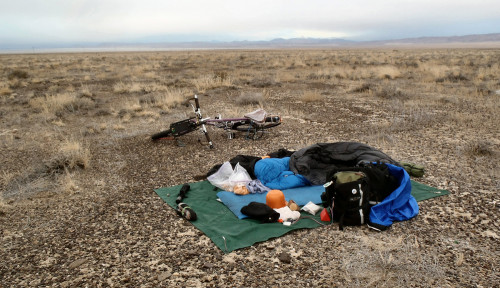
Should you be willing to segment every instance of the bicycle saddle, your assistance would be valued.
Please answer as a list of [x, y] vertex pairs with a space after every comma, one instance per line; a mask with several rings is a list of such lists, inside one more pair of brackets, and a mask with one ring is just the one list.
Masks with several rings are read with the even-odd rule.
[[267, 114], [268, 113], [264, 110], [260, 108], [252, 112], [245, 114], [244, 113], [244, 117], [254, 121], [257, 122], [264, 122], [266, 118]]

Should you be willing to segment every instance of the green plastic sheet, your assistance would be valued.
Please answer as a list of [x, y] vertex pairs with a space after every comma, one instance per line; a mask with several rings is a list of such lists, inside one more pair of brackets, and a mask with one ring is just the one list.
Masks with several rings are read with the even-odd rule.
[[[250, 246], [258, 242], [262, 242], [272, 238], [279, 237], [293, 230], [300, 229], [321, 227], [320, 223], [327, 224], [331, 222], [322, 222], [318, 213], [314, 216], [304, 212], [301, 215], [307, 218], [302, 219], [290, 226], [286, 226], [280, 223], [262, 223], [253, 219], [239, 219], [222, 203], [218, 201], [216, 195], [220, 190], [211, 185], [208, 181], [202, 181], [200, 182], [189, 183], [190, 189], [183, 201], [191, 207], [197, 214], [197, 221], [191, 221], [192, 224], [210, 238], [217, 247], [226, 253], [242, 248]], [[441, 190], [416, 182], [412, 181], [412, 195], [419, 201], [448, 194], [447, 190]], [[182, 185], [155, 189], [155, 192], [170, 206], [175, 209], [177, 208], [176, 200]]]
[[416, 200], [418, 202], [436, 197], [447, 195], [450, 193], [447, 190], [439, 189], [430, 186], [411, 180], [412, 191], [411, 193], [412, 195]]

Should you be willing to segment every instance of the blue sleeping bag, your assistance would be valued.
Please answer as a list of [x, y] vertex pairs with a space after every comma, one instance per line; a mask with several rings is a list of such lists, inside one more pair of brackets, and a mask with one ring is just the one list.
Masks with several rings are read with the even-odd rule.
[[271, 189], [276, 189], [281, 190], [305, 186], [310, 185], [309, 181], [305, 177], [301, 175], [295, 174], [289, 169], [289, 161], [290, 157], [286, 157], [282, 158], [267, 158], [257, 161], [254, 167], [254, 173], [258, 180], [259, 180], [267, 187]]
[[397, 178], [400, 182], [400, 186], [395, 190], [381, 202], [371, 208], [369, 219], [374, 226], [382, 226], [379, 228], [386, 228], [392, 225], [393, 221], [402, 221], [410, 219], [416, 216], [419, 212], [419, 208], [416, 200], [411, 194], [411, 184], [410, 177], [404, 168], [390, 164], [387, 165], [391, 174]]

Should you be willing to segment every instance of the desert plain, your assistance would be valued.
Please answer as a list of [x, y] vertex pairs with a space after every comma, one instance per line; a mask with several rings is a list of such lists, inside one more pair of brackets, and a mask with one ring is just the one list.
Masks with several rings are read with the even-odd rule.
[[[472, 48], [405, 48], [340, 49], [209, 50], [22, 54], [0, 54], [0, 228], [0, 287], [284, 287], [498, 287], [500, 283], [500, 204], [498, 195], [500, 184], [500, 49]], [[196, 181], [212, 167], [239, 154], [261, 156], [279, 149], [297, 150], [315, 143], [357, 141], [377, 148], [399, 161], [416, 163], [425, 167], [425, 176], [414, 180], [449, 191], [449, 195], [419, 202], [420, 215], [408, 221], [394, 223], [390, 229], [379, 233], [362, 226], [339, 230], [336, 224], [310, 230], [298, 230], [277, 238], [226, 254], [158, 197], [153, 189]], [[283, 123], [258, 140], [247, 140], [241, 134], [230, 140], [224, 130], [208, 127], [215, 149], [208, 148], [201, 133], [186, 134], [177, 141], [151, 141], [151, 135], [168, 128], [169, 124], [189, 117], [193, 112], [180, 103], [197, 93], [205, 116], [240, 116], [259, 107], [282, 116]]]

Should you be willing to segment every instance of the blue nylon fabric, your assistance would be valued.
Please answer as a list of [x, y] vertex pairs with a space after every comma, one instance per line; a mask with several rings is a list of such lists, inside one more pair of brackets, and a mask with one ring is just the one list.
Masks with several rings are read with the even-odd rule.
[[[217, 196], [239, 219], [243, 219], [249, 217], [241, 212], [241, 208], [253, 202], [266, 203], [266, 197], [267, 193], [253, 194], [241, 195], [237, 195], [232, 192], [220, 191]], [[299, 206], [304, 206], [310, 201], [316, 204], [321, 204], [321, 194], [326, 190], [321, 184], [316, 186], [308, 186], [289, 189], [282, 190], [285, 196], [286, 201], [294, 200]]]
[[416, 216], [419, 212], [419, 207], [415, 198], [411, 194], [411, 183], [409, 174], [401, 167], [390, 164], [387, 164], [389, 172], [400, 180], [400, 186], [395, 190], [381, 202], [371, 208], [370, 215], [370, 222], [385, 226], [391, 226], [394, 221], [402, 221], [410, 219]]
[[257, 161], [254, 167], [254, 173], [257, 178], [267, 187], [271, 189], [276, 189], [281, 190], [305, 186], [310, 185], [309, 181], [305, 177], [301, 175], [295, 174], [289, 169], [289, 161], [290, 157], [285, 157], [283, 158], [267, 158]]

